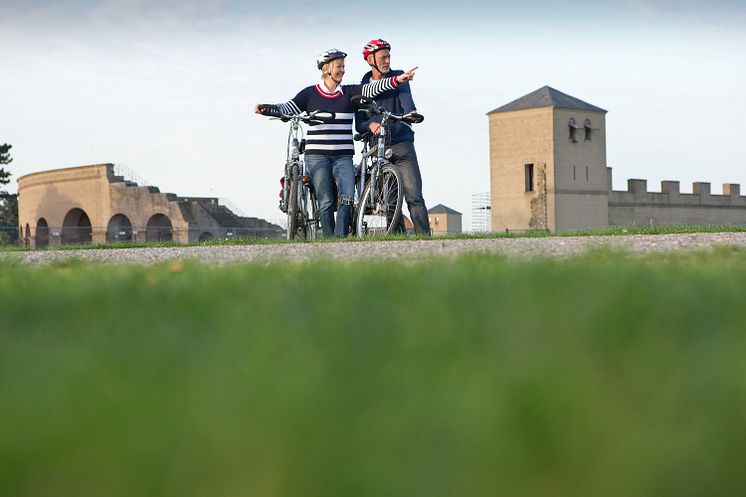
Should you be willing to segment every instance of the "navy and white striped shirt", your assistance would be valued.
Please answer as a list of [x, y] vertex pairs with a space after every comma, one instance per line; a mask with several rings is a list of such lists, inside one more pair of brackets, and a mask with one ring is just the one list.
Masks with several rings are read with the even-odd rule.
[[309, 125], [306, 137], [305, 155], [354, 155], [353, 131], [352, 126], [356, 108], [349, 100], [356, 95], [362, 95], [368, 98], [373, 98], [387, 91], [395, 89], [399, 84], [395, 77], [380, 79], [364, 85], [343, 85], [338, 87], [336, 92], [329, 93], [324, 85], [319, 84], [302, 89], [291, 101], [273, 105], [284, 114], [298, 114], [304, 111], [309, 112], [317, 110], [336, 113], [334, 119], [321, 119], [325, 124]]

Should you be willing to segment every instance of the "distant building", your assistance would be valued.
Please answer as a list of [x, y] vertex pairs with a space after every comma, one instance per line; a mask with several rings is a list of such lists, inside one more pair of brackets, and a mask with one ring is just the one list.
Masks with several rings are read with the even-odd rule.
[[740, 186], [736, 184], [723, 184], [723, 195], [711, 195], [709, 183], [693, 183], [693, 194], [681, 194], [678, 181], [662, 181], [660, 193], [648, 192], [646, 180], [630, 179], [627, 191], [612, 191], [611, 171], [606, 162], [606, 110], [546, 86], [489, 112], [491, 215], [493, 231], [549, 230], [553, 232], [612, 226], [653, 225], [746, 225], [746, 197], [740, 196]]
[[447, 235], [462, 233], [462, 214], [441, 204], [438, 204], [428, 210], [429, 223], [431, 229], [432, 235]]
[[25, 175], [18, 179], [20, 240], [26, 245], [33, 247], [79, 243], [98, 243], [122, 241], [175, 241], [183, 243], [234, 237], [271, 238], [281, 236], [284, 232], [281, 227], [260, 219], [238, 216], [214, 198], [179, 197], [171, 193], [163, 193], [155, 186], [141, 186], [116, 174], [111, 163], [46, 171]]

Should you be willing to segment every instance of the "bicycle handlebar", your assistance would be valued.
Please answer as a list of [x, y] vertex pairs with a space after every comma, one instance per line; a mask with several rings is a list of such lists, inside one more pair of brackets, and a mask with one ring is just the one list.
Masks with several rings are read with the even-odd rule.
[[350, 99], [351, 103], [359, 107], [361, 111], [366, 112], [369, 116], [374, 115], [379, 115], [383, 116], [389, 120], [406, 122], [412, 124], [417, 124], [424, 121], [424, 116], [416, 112], [410, 112], [403, 115], [399, 115], [389, 112], [383, 107], [378, 105], [375, 100], [357, 94]]
[[332, 111], [326, 111], [316, 110], [309, 113], [293, 114], [286, 114], [274, 107], [270, 107], [269, 105], [260, 105], [259, 109], [263, 116], [264, 115], [272, 118], [279, 119], [284, 122], [288, 122], [292, 120], [297, 120], [309, 124], [324, 124], [327, 122], [323, 119], [330, 120], [335, 119], [336, 113]]

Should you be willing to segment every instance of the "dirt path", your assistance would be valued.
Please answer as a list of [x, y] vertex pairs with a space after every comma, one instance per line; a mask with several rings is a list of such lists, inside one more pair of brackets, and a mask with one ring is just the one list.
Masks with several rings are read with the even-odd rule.
[[454, 256], [470, 252], [497, 253], [513, 258], [536, 257], [560, 257], [576, 255], [595, 248], [608, 247], [624, 249], [636, 253], [663, 252], [674, 250], [706, 250], [718, 245], [732, 245], [746, 248], [746, 233], [697, 233], [689, 234], [571, 237], [523, 238], [444, 240], [440, 239], [403, 241], [276, 244], [233, 246], [197, 246], [123, 249], [61, 250], [21, 252], [0, 252], [0, 257], [19, 260], [28, 264], [41, 264], [73, 258], [110, 263], [132, 263], [149, 264], [178, 259], [193, 259], [208, 263], [263, 262], [278, 260], [307, 261], [317, 259], [341, 259], [346, 260], [358, 258], [385, 259], [415, 259], [425, 256]]

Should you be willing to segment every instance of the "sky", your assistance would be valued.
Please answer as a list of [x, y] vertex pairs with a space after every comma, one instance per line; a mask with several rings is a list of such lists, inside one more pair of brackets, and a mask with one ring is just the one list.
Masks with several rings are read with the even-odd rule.
[[427, 119], [414, 129], [427, 207], [442, 203], [464, 214], [464, 230], [471, 228], [471, 195], [489, 190], [488, 112], [546, 85], [607, 110], [607, 165], [613, 168], [613, 189], [624, 190], [628, 178], [647, 179], [649, 191], [660, 191], [660, 180], [680, 180], [682, 192], [691, 192], [693, 181], [711, 181], [713, 194], [721, 192], [721, 183], [746, 183], [746, 161], [743, 150], [746, 133], [746, 1], [632, 0], [547, 2], [437, 1], [316, 2], [307, 0], [277, 2], [225, 0], [90, 0], [68, 1], [0, 0], [0, 143], [13, 144], [12, 178], [43, 170], [111, 162], [131, 170], [145, 182], [178, 195], [228, 198], [243, 214], [278, 222], [283, 216], [276, 205], [287, 137], [287, 125], [252, 113], [253, 104], [287, 101], [303, 88], [320, 81], [314, 58], [324, 49], [335, 47], [348, 53], [344, 84], [355, 84], [368, 69], [360, 51], [367, 40], [381, 37], [392, 43], [392, 68], [420, 67], [411, 88], [418, 109]]

